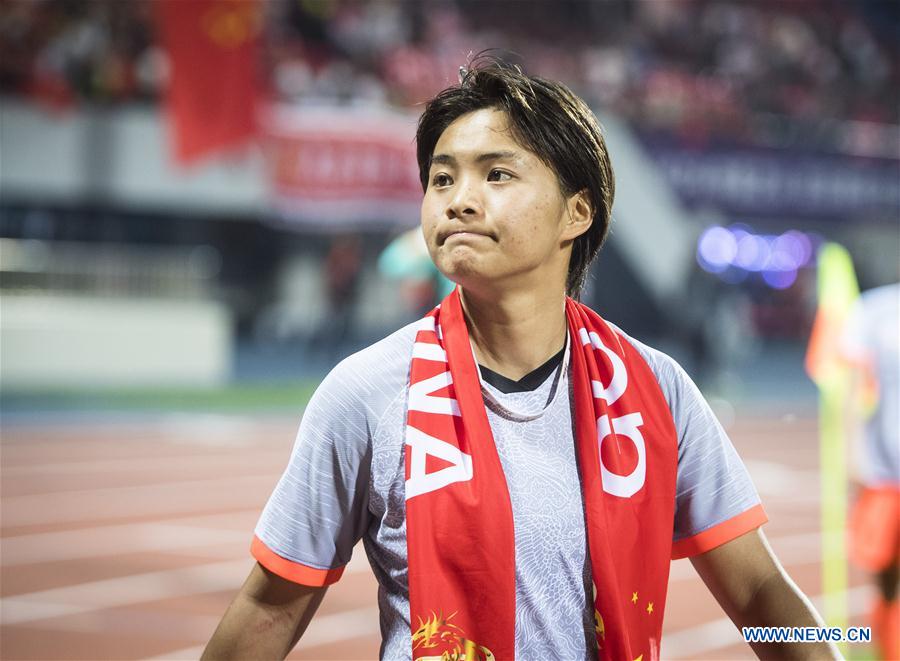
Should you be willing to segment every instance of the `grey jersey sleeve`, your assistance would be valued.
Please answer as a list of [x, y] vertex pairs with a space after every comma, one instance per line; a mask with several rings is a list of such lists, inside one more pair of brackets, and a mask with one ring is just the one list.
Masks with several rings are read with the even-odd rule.
[[331, 583], [340, 577], [341, 568], [349, 562], [353, 547], [370, 527], [373, 517], [369, 503], [372, 466], [372, 440], [391, 402], [405, 390], [416, 327], [414, 322], [342, 361], [329, 373], [316, 390], [304, 412], [289, 463], [263, 511], [255, 530], [255, 537], [251, 551], [258, 561], [272, 571], [295, 582], [316, 585]]
[[697, 387], [679, 364], [669, 356], [629, 338], [648, 363], [656, 376], [672, 414], [678, 440], [678, 460], [673, 538], [673, 557], [685, 557], [709, 550], [760, 526], [767, 520], [751, 478], [728, 436]]
[[[352, 377], [355, 369], [352, 357], [337, 365], [318, 387], [304, 412], [289, 463], [263, 511], [255, 530], [254, 555], [265, 567], [297, 582], [306, 582], [301, 578], [314, 572], [293, 571], [278, 561], [265, 563], [266, 549], [284, 560], [314, 570], [336, 569], [348, 563], [354, 546], [369, 525], [367, 500], [371, 460], [370, 423], [371, 417], [364, 394], [349, 386], [360, 382]], [[259, 541], [266, 547], [260, 553], [255, 550]]]

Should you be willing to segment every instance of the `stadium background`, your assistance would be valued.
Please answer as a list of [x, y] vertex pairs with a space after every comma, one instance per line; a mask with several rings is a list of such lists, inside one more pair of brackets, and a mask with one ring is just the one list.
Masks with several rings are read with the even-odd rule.
[[[305, 400], [328, 369], [343, 357], [417, 317], [436, 300], [441, 285], [404, 232], [416, 227], [419, 192], [411, 139], [421, 102], [454, 80], [470, 54], [492, 47], [530, 72], [566, 81], [593, 106], [605, 128], [618, 183], [613, 232], [595, 267], [583, 300], [637, 337], [674, 355], [701, 386], [751, 470], [772, 520], [766, 529], [777, 553], [809, 596], [820, 594], [816, 392], [801, 366], [815, 307], [815, 251], [826, 240], [849, 247], [863, 289], [898, 280], [900, 11], [896, 2], [803, 0], [788, 3], [663, 0], [452, 1], [10, 0], [0, 5], [0, 412], [2, 416], [1, 657], [6, 658], [195, 658], [251, 564], [246, 550], [256, 516], [286, 462]], [[292, 658], [374, 658], [379, 638], [374, 584], [360, 548]], [[674, 564], [662, 651], [664, 658], [753, 658], [686, 563]], [[847, 596], [852, 622], [861, 623], [868, 591], [854, 572]]]

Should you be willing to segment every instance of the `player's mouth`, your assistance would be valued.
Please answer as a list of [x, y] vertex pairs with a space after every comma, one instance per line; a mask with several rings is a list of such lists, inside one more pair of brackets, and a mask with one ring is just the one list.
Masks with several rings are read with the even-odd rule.
[[449, 240], [455, 240], [476, 239], [480, 237], [491, 238], [490, 234], [469, 229], [456, 229], [442, 234], [439, 243], [441, 246]]

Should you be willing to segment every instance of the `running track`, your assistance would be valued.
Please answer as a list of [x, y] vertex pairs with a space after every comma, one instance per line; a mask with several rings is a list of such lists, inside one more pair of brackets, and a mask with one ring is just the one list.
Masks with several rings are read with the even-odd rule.
[[[154, 416], [4, 423], [2, 434], [2, 533], [0, 540], [0, 659], [196, 659], [252, 563], [247, 552], [254, 523], [289, 456], [297, 417], [174, 414]], [[771, 520], [765, 529], [775, 551], [800, 587], [811, 597], [819, 593], [819, 571], [817, 441], [814, 419], [789, 417], [770, 419], [738, 419], [729, 431], [753, 475]], [[375, 583], [360, 546], [342, 580], [331, 588], [308, 631], [289, 659], [377, 659], [379, 636]], [[662, 650], [664, 659], [755, 659], [686, 560], [673, 563]], [[870, 593], [853, 574], [849, 596], [851, 623], [859, 624]]]

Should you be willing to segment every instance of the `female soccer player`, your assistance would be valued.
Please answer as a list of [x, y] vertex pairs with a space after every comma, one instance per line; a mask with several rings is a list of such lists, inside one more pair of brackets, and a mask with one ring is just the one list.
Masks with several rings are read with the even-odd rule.
[[[759, 528], [767, 519], [745, 468], [696, 387], [671, 358], [635, 340], [576, 301], [590, 265], [607, 234], [613, 201], [613, 171], [597, 121], [584, 102], [563, 86], [491, 61], [477, 63], [427, 105], [417, 128], [417, 154], [423, 188], [422, 230], [434, 263], [458, 287], [429, 315], [341, 362], [321, 384], [306, 409], [291, 459], [257, 526], [251, 550], [258, 562], [208, 645], [204, 658], [284, 657], [301, 636], [330, 584], [337, 580], [361, 537], [379, 583], [383, 659], [658, 659], [670, 559], [688, 556], [735, 625], [818, 626], [821, 621], [773, 556]], [[835, 648], [822, 644], [756, 645], [757, 654], [783, 658], [836, 658]]]

